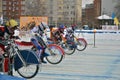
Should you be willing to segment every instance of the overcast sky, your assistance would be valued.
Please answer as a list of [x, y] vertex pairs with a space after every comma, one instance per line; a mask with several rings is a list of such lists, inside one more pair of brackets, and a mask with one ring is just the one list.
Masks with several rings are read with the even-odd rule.
[[93, 0], [82, 0], [82, 7], [85, 7], [85, 4], [88, 4], [93, 3]]

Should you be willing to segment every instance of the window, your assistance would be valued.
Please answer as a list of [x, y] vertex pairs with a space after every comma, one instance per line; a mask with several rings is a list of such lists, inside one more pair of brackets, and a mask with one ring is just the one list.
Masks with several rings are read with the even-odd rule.
[[59, 5], [59, 9], [62, 9], [61, 5], [60, 7]]
[[69, 9], [69, 6], [67, 6], [67, 9]]
[[25, 5], [25, 1], [21, 1], [21, 4], [24, 5]]
[[58, 20], [61, 20], [61, 17], [59, 17]]
[[3, 14], [6, 15], [6, 11], [3, 11]]
[[9, 10], [11, 10], [11, 7], [9, 7]]
[[6, 5], [6, 1], [3, 1], [3, 5]]
[[16, 6], [16, 10], [19, 10], [18, 6], [17, 8]]
[[25, 7], [23, 6], [21, 6], [21, 10], [25, 10]]
[[4, 9], [2, 10], [6, 10], [6, 6], [2, 7]]
[[71, 6], [72, 9], [76, 8], [74, 7], [76, 6]]
[[53, 14], [53, 11], [50, 11], [50, 14]]
[[12, 5], [12, 2], [9, 2], [9, 5]]

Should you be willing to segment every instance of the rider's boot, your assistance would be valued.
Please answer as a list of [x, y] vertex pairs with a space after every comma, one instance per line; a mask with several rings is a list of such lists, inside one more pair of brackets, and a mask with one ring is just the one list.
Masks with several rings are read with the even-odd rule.
[[42, 56], [40, 58], [42, 63], [48, 63], [44, 60], [44, 56], [40, 55]]
[[45, 55], [44, 57], [45, 50], [44, 49], [40, 57], [42, 63], [47, 63], [44, 59]]

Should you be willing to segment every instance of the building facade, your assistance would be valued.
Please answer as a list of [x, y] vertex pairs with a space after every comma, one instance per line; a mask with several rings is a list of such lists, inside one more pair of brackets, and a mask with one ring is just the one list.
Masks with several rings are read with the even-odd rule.
[[56, 26], [60, 24], [70, 25], [73, 24], [79, 24], [81, 23], [82, 7], [82, 0], [1, 0], [3, 1], [2, 3], [2, 7], [4, 19], [8, 20], [9, 19], [13, 18], [19, 20], [20, 18], [20, 16], [44, 16], [48, 17], [48, 21], [49, 25], [56, 25]]
[[82, 26], [85, 27], [86, 26], [90, 29], [94, 28], [95, 26], [95, 17], [94, 4], [90, 3], [92, 4], [86, 4], [85, 8], [82, 9]]
[[[48, 10], [47, 11], [48, 12], [48, 18], [50, 19], [48, 20], [49, 25], [57, 25], [59, 23], [59, 21], [62, 21], [62, 14], [61, 14], [63, 12], [63, 9], [62, 9], [63, 8], [63, 0], [48, 0], [46, 1], [47, 2], [47, 8]], [[58, 20], [60, 20], [58, 21]]]
[[[28, 1], [28, 2], [25, 2], [26, 4], [25, 6], [27, 5], [28, 2], [30, 3], [33, 3], [31, 5], [35, 3], [35, 2], [39, 3], [40, 6], [36, 6], [37, 8], [34, 8], [34, 10], [31, 11], [28, 11], [29, 10], [33, 8], [30, 8], [30, 6], [29, 7], [30, 9], [27, 8], [25, 7], [26, 8], [25, 10], [25, 14], [28, 15], [28, 13], [29, 13], [33, 11], [35, 12], [36, 9], [40, 9], [36, 11], [40, 14], [36, 14], [36, 16], [47, 16], [48, 17], [48, 23], [49, 23], [49, 25], [54, 25], [57, 26], [61, 24], [69, 25], [68, 26], [72, 24], [79, 24], [81, 22], [81, 15], [83, 14], [81, 12], [82, 10], [81, 9], [82, 9], [82, 6], [81, 6], [82, 5], [82, 0], [32, 0], [29, 2], [29, 0], [25, 0], [25, 1]], [[29, 14], [29, 15], [33, 15], [33, 14]], [[29, 12], [26, 14], [27, 11]], [[28, 4], [29, 6], [30, 4]], [[34, 2], [31, 2], [34, 1]], [[38, 5], [38, 4], [35, 4]], [[35, 6], [35, 5], [32, 5]], [[40, 7], [38, 8], [38, 7]], [[35, 14], [34, 15], [35, 15]]]
[[25, 6], [24, 0], [2, 0], [2, 5], [3, 15], [5, 20], [14, 19], [19, 20], [21, 15], [24, 15], [24, 4]]
[[95, 18], [94, 23], [95, 28], [101, 29], [101, 27], [98, 19], [96, 18], [101, 15], [101, 3], [102, 5], [101, 0], [94, 0], [93, 4], [94, 2], [94, 12], [95, 16], [94, 20]]
[[47, 10], [47, 5], [46, 1], [48, 0], [25, 0], [25, 4], [24, 9], [25, 7], [25, 11], [24, 14], [25, 12], [24, 16], [47, 16], [48, 12], [47, 13], [48, 8]]
[[95, 17], [97, 17], [101, 15], [101, 0], [94, 0], [93, 4], [94, 2], [94, 7]]
[[2, 11], [2, 0], [0, 0], [0, 25], [3, 24], [3, 21], [2, 16], [3, 18]]
[[[118, 1], [119, 0], [108, 0], [110, 1], [106, 0], [101, 0], [101, 15], [104, 14], [109, 15], [107, 16], [111, 16], [114, 11], [115, 13], [115, 6], [117, 5]], [[107, 5], [108, 4], [110, 5]]]
[[[93, 5], [91, 4], [87, 4], [84, 10], [82, 22], [83, 22], [83, 25], [87, 25], [91, 26], [91, 24], [93, 28], [101, 29], [102, 28], [101, 25], [100, 20], [97, 19], [97, 17], [105, 14], [106, 15], [110, 16], [111, 18], [112, 13], [115, 12], [115, 7], [118, 1], [119, 0], [108, 0], [110, 1], [106, 0], [95, 0], [93, 1]], [[108, 4], [110, 5], [107, 5]]]
[[0, 0], [0, 17], [2, 14], [2, 0]]
[[78, 26], [81, 22], [82, 18], [81, 19], [82, 13], [82, 0], [48, 0], [48, 11], [49, 15], [48, 13], [49, 19], [49, 24], [57, 25], [62, 24], [66, 24], [64, 25], [70, 26], [72, 24], [78, 24]]

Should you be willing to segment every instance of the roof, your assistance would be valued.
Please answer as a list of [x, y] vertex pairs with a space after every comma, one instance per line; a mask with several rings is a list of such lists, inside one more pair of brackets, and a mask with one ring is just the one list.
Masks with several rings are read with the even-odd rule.
[[99, 16], [96, 18], [101, 20], [104, 19], [111, 19], [113, 18], [109, 16], [104, 14], [104, 15]]

